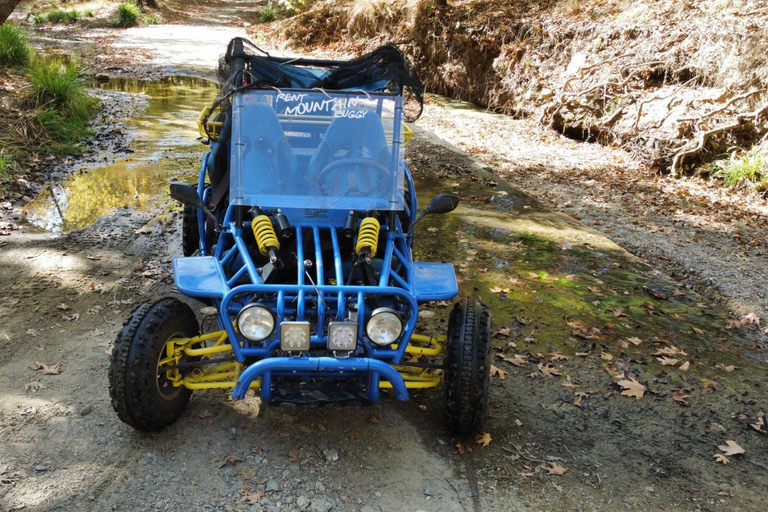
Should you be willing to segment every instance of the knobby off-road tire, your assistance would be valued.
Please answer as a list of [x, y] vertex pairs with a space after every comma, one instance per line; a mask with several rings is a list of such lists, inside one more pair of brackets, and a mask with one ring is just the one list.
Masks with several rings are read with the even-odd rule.
[[173, 387], [166, 381], [164, 372], [158, 372], [158, 361], [165, 356], [165, 346], [170, 339], [197, 336], [199, 332], [199, 327], [193, 311], [189, 306], [174, 298], [165, 298], [153, 303], [147, 301], [133, 311], [116, 338], [109, 370], [109, 388], [112, 404], [120, 419], [135, 429], [142, 431], [154, 431], [163, 429], [178, 419], [188, 404], [192, 391], [182, 387]]
[[487, 306], [475, 300], [470, 300], [456, 304], [449, 318], [447, 346], [445, 360], [445, 374], [446, 420], [448, 425], [456, 434], [464, 436], [481, 431], [486, 420], [488, 404], [488, 393], [490, 377], [491, 316]]
[[196, 207], [189, 205], [183, 205], [182, 226], [182, 249], [184, 257], [192, 256], [199, 248], [199, 240], [200, 242], [198, 215]]

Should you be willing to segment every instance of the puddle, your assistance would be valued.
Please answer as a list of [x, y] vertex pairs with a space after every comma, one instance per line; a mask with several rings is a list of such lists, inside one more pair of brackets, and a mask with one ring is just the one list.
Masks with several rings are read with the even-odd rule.
[[99, 87], [106, 90], [145, 95], [149, 105], [139, 117], [126, 119], [127, 130], [134, 139], [130, 145], [133, 154], [119, 157], [114, 163], [74, 175], [36, 197], [27, 207], [27, 220], [32, 224], [45, 230], [65, 232], [84, 228], [94, 223], [98, 217], [109, 215], [114, 208], [127, 207], [142, 209], [161, 204], [166, 194], [167, 184], [172, 178], [189, 182], [196, 182], [200, 159], [207, 148], [197, 140], [199, 136], [195, 122], [202, 108], [213, 101], [218, 91], [217, 84], [192, 77], [170, 77], [159, 80], [115, 79]]

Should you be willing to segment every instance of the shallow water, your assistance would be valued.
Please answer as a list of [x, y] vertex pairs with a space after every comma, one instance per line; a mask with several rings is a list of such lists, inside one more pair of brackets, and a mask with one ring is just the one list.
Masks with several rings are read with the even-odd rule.
[[168, 183], [173, 179], [196, 182], [201, 157], [207, 147], [199, 142], [196, 120], [201, 110], [212, 102], [218, 91], [216, 84], [194, 77], [169, 77], [160, 80], [114, 79], [100, 87], [104, 89], [132, 94], [142, 94], [148, 99], [148, 106], [138, 117], [125, 119], [126, 128], [133, 140], [130, 145], [132, 154], [120, 156], [111, 164], [72, 175], [38, 196], [27, 206], [27, 220], [34, 225], [50, 231], [70, 231], [84, 228], [94, 223], [98, 217], [108, 215], [117, 207], [129, 207], [141, 209], [161, 203]]

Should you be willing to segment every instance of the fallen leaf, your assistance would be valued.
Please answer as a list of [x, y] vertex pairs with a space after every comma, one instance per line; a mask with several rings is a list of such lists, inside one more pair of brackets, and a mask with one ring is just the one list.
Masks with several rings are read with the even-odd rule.
[[568, 470], [568, 468], [560, 465], [554, 462], [548, 462], [548, 466], [544, 465], [540, 466], [550, 475], [563, 476]]
[[686, 361], [686, 362], [682, 364], [679, 368], [680, 370], [684, 371], [688, 371], [688, 370], [690, 366], [690, 361]]
[[498, 355], [501, 359], [517, 367], [523, 367], [527, 366], [527, 359], [524, 355], [516, 354], [512, 358], [499, 354]]
[[701, 335], [705, 334], [705, 331], [696, 327], [692, 326], [692, 331], [693, 329], [694, 333]]
[[680, 361], [679, 359], [670, 358], [665, 356], [664, 357], [660, 357], [656, 358], [656, 360], [665, 366], [674, 366], [681, 362]]
[[719, 462], [720, 462], [724, 464], [729, 464], [730, 460], [724, 455], [722, 454], [715, 454], [714, 457], [718, 463]]
[[626, 340], [636, 346], [641, 344], [642, 342], [642, 340], [636, 337], [631, 337]]
[[753, 312], [752, 312], [745, 315], [741, 318], [741, 322], [747, 324], [751, 324], [759, 326], [760, 324], [761, 318]]
[[633, 378], [621, 380], [616, 383], [623, 388], [622, 395], [632, 397], [636, 397], [638, 400], [642, 398], [647, 388], [643, 385]]
[[39, 335], [39, 331], [35, 329], [29, 328], [25, 333], [25, 334], [34, 338], [38, 337]]
[[472, 447], [464, 443], [460, 442], [459, 442], [455, 445], [460, 455], [462, 455], [468, 452], [472, 454]]
[[615, 358], [614, 357], [612, 354], [605, 352], [601, 352], [600, 356], [602, 360], [611, 361]]
[[687, 400], [690, 397], [684, 391], [684, 390], [679, 389], [681, 390], [675, 390], [673, 393], [672, 397], [674, 401], [679, 403], [684, 406], [688, 406], [689, 404]]
[[545, 377], [560, 376], [561, 374], [560, 370], [559, 370], [553, 366], [548, 362], [544, 362], [537, 365], [538, 368]]
[[498, 337], [505, 338], [509, 336], [511, 332], [511, 328], [500, 328], [502, 329], [498, 329], [495, 333], [495, 336]]
[[724, 365], [721, 363], [715, 364], [715, 368], [721, 369], [727, 372], [732, 372], [738, 369], [739, 368], [732, 365]]
[[627, 315], [625, 312], [620, 309], [611, 309], [606, 311], [608, 312], [608, 313], [615, 317], [626, 317]]
[[147, 225], [146, 225], [139, 228], [134, 231], [135, 234], [150, 234], [153, 232], [151, 228]]
[[651, 355], [656, 356], [674, 356], [679, 355], [683, 356], [687, 355], [685, 352], [672, 345], [668, 345], [670, 346], [660, 347], [651, 352]]
[[567, 325], [573, 329], [578, 329], [583, 330], [587, 328], [585, 324], [578, 320], [574, 320], [567, 316], [565, 317], [564, 317]]
[[549, 354], [553, 360], [557, 361], [561, 360], [566, 361], [570, 358], [569, 357], [564, 355], [558, 351], [553, 351]]
[[298, 443], [294, 445], [294, 447], [290, 450], [289, 450], [287, 454], [290, 459], [294, 461], [298, 461], [299, 457], [299, 450], [302, 444]]
[[71, 307], [64, 303], [62, 303], [57, 306], [59, 310], [63, 311], [67, 311], [71, 309]]
[[488, 433], [482, 433], [484, 434], [479, 434], [475, 436], [475, 443], [487, 447], [490, 443], [492, 439], [490, 434]]
[[379, 424], [381, 423], [381, 419], [378, 415], [374, 414], [372, 414], [365, 420], [369, 423], [374, 424]]
[[765, 423], [764, 416], [759, 416], [757, 422], [755, 423], [751, 423], [748, 425], [758, 432], [763, 434], [768, 433], [768, 431], [767, 431], [762, 428], [766, 425]]
[[351, 432], [348, 436], [349, 439], [351, 440], [355, 440], [359, 439], [360, 436], [359, 432]]
[[742, 327], [742, 323], [740, 321], [733, 319], [727, 319], [725, 328], [729, 330], [733, 328], [738, 328]]
[[39, 362], [34, 362], [30, 368], [33, 370], [40, 371], [44, 375], [58, 375], [62, 373], [62, 363], [58, 362], [55, 364], [50, 366]]
[[504, 380], [506, 376], [509, 372], [502, 370], [494, 365], [490, 365], [490, 375], [493, 376], [498, 376], [502, 380]]
[[24, 417], [29, 417], [34, 416], [37, 412], [37, 408], [34, 406], [30, 406], [25, 408], [24, 408], [20, 411], [19, 412], [20, 415]]
[[571, 391], [575, 390], [576, 387], [578, 387], [578, 384], [573, 383], [570, 376], [566, 376], [566, 381], [562, 383], [562, 386], [566, 388], [567, 390]]
[[37, 391], [46, 387], [45, 385], [37, 381], [33, 381], [26, 384], [24, 390], [25, 388], [25, 392], [31, 391], [33, 393], [37, 392]]
[[745, 454], [745, 450], [734, 441], [732, 440], [726, 440], [725, 443], [727, 444], [718, 446], [719, 449], [725, 453], [725, 455], [730, 456]]

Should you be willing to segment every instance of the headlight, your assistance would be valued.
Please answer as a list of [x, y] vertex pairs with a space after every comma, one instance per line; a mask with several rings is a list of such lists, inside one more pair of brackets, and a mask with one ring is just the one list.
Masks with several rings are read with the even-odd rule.
[[358, 325], [356, 322], [342, 322], [334, 321], [329, 323], [328, 330], [328, 349], [335, 351], [354, 351], [357, 345]]
[[285, 321], [280, 324], [281, 350], [288, 352], [295, 352], [308, 351], [311, 346], [311, 341], [310, 326], [309, 322], [303, 321]]
[[403, 327], [401, 320], [395, 312], [389, 308], [380, 308], [373, 311], [372, 315], [366, 326], [366, 333], [369, 339], [378, 345], [386, 346], [392, 343], [398, 339], [402, 333]]
[[249, 340], [254, 341], [260, 341], [265, 339], [271, 335], [274, 330], [275, 324], [275, 318], [271, 311], [267, 308], [258, 304], [252, 304], [243, 308], [239, 313], [237, 317], [237, 326], [240, 333]]

